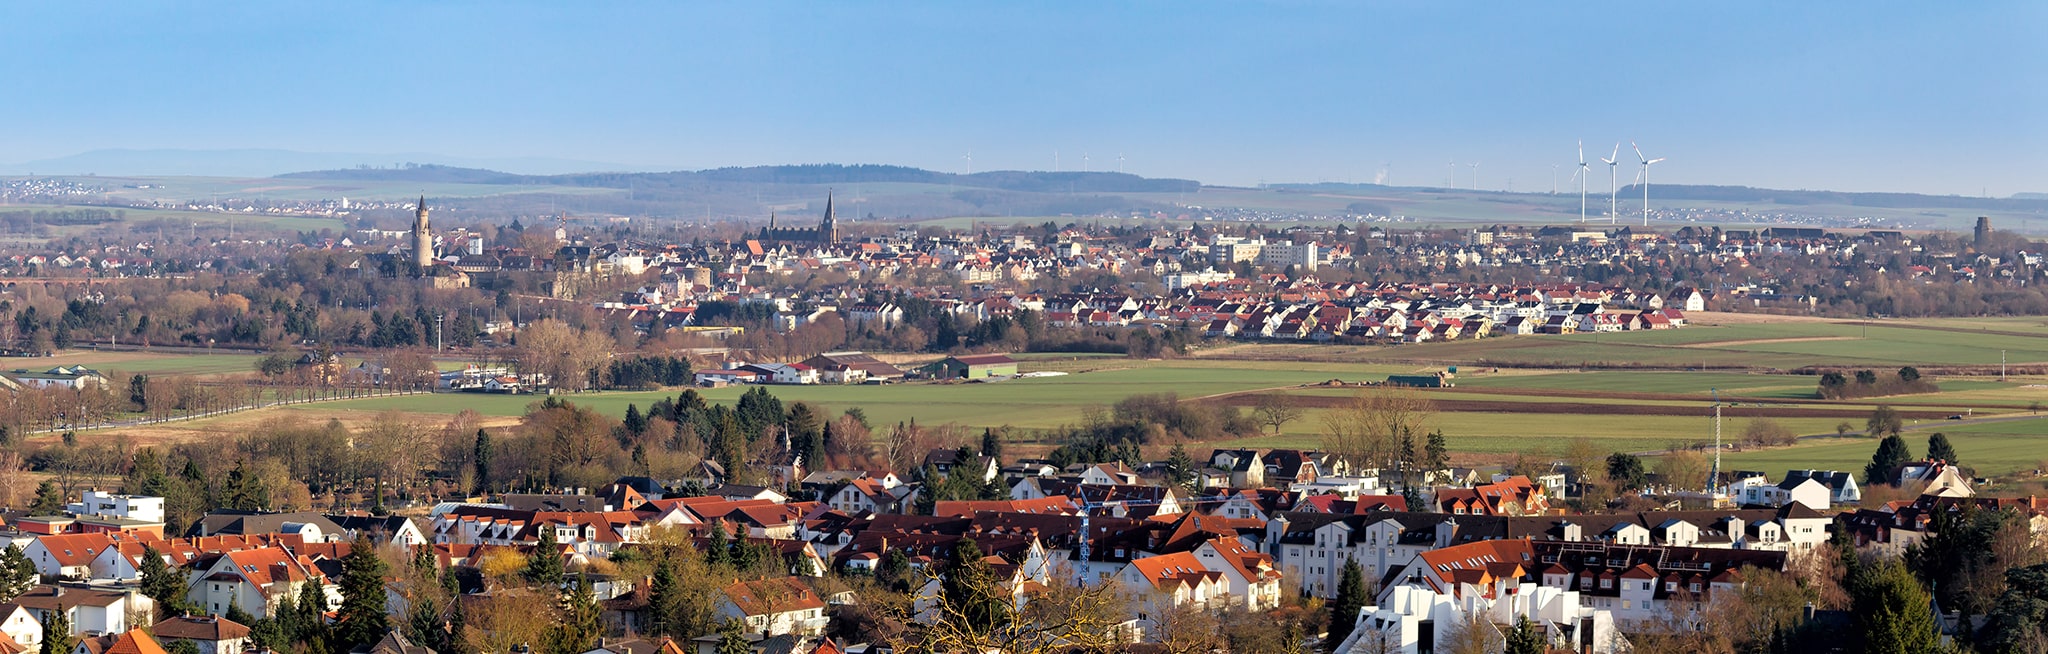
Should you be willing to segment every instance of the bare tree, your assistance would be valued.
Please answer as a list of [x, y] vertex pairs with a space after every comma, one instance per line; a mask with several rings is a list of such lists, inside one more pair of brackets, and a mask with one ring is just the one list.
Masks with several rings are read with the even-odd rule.
[[1399, 443], [1403, 435], [1417, 439], [1426, 433], [1426, 425], [1436, 411], [1434, 403], [1414, 391], [1395, 388], [1363, 389], [1345, 406], [1325, 414], [1324, 450], [1333, 453], [1358, 466], [1373, 468], [1387, 468], [1398, 455]]
[[1442, 654], [1500, 654], [1505, 651], [1505, 637], [1498, 627], [1488, 620], [1483, 613], [1464, 614], [1456, 624], [1450, 626], [1442, 642], [1438, 644], [1436, 651]]
[[1278, 393], [1268, 393], [1260, 396], [1254, 414], [1261, 425], [1271, 426], [1275, 434], [1279, 434], [1285, 424], [1297, 420], [1303, 416], [1305, 412], [1291, 396]]

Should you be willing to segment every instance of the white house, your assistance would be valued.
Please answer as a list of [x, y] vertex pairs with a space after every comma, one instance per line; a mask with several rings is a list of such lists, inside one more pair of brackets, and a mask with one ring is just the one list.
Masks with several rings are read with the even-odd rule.
[[722, 589], [718, 614], [720, 618], [741, 620], [746, 632], [771, 636], [787, 634], [821, 635], [829, 620], [823, 613], [826, 605], [823, 599], [807, 585], [792, 577], [751, 581], [740, 581]]
[[[295, 556], [281, 546], [229, 552], [222, 555], [208, 568], [195, 570], [189, 578], [188, 600], [212, 615], [224, 615], [234, 604], [258, 617], [273, 617], [272, 598], [297, 597], [302, 585], [310, 581], [321, 582], [324, 578], [321, 572], [302, 556]], [[330, 610], [339, 607], [339, 597], [337, 588], [325, 587]]]
[[73, 514], [121, 518], [152, 522], [163, 522], [165, 518], [164, 498], [150, 496], [115, 494], [90, 489], [82, 495], [81, 502], [67, 504], [66, 511]]
[[20, 648], [30, 650], [36, 649], [40, 645], [44, 633], [40, 622], [35, 614], [18, 603], [0, 603], [0, 632]]
[[103, 634], [122, 633], [137, 625], [130, 625], [129, 617], [135, 615], [147, 615], [154, 610], [154, 601], [136, 591], [120, 591], [44, 585], [35, 588], [16, 599], [13, 603], [30, 611], [38, 621], [61, 607], [68, 615], [74, 634], [98, 633]]

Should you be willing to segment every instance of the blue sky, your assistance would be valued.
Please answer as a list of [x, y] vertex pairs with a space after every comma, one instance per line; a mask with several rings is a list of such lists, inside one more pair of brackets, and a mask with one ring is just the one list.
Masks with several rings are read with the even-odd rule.
[[[886, 163], [961, 171], [971, 150], [975, 170], [1018, 169], [1087, 168], [1125, 171], [1230, 184], [1289, 181], [1371, 181], [1386, 168], [1397, 185], [1443, 185], [1449, 161], [1478, 162], [1481, 187], [1548, 190], [1554, 163], [1563, 188], [1582, 137], [1592, 158], [1632, 138], [1660, 163], [1653, 182], [2003, 195], [2048, 187], [2048, 3], [1615, 3], [1085, 2], [543, 3], [68, 3], [0, 5], [0, 162], [44, 159], [104, 148], [270, 148], [336, 152], [430, 152], [464, 157], [553, 157], [679, 168], [807, 162]], [[1472, 168], [1460, 165], [1458, 186], [1473, 184]]]

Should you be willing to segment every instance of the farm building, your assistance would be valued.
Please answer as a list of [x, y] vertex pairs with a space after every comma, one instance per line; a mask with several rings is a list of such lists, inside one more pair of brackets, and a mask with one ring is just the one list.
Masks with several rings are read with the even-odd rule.
[[828, 352], [811, 357], [801, 363], [820, 371], [820, 382], [831, 384], [853, 384], [872, 379], [883, 380], [900, 380], [905, 373], [896, 367], [864, 353], [856, 352]]
[[1391, 386], [1401, 386], [1421, 388], [1443, 388], [1453, 386], [1450, 375], [1442, 372], [1433, 374], [1411, 375], [1390, 375], [1385, 383]]
[[937, 379], [977, 379], [1004, 376], [1013, 376], [1019, 373], [1016, 360], [1002, 354], [981, 355], [953, 356], [926, 366], [925, 371], [928, 376]]

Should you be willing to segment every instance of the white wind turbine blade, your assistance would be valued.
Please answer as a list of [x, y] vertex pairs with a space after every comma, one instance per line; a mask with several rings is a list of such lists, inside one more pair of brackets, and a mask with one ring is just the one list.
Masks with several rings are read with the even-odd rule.
[[1643, 156], [1639, 148], [1635, 142], [1631, 141], [1632, 150], [1636, 153], [1640, 161], [1644, 162], [1646, 166], [1648, 163], [1647, 158]]
[[1668, 158], [1661, 158], [1654, 159], [1647, 161], [1645, 165], [1653, 164], [1665, 161]]

